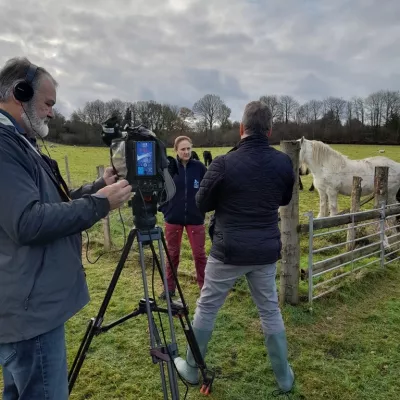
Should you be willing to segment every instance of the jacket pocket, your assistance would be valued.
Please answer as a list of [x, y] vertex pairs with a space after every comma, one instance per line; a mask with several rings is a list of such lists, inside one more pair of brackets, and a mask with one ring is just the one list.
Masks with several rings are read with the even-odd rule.
[[44, 265], [45, 263], [45, 256], [47, 251], [47, 247], [44, 248], [43, 254], [41, 259], [40, 266], [34, 275], [32, 284], [30, 290], [29, 290], [27, 295], [24, 300], [24, 309], [28, 311], [29, 304], [31, 297], [36, 285], [37, 280], [38, 280], [41, 273]]
[[16, 354], [17, 354], [16, 349], [14, 344], [10, 344], [6, 343], [8, 344], [0, 344], [0, 364], [4, 367], [15, 358]]
[[24, 309], [27, 310], [28, 310], [29, 303], [33, 290], [34, 289], [36, 280], [35, 280], [27, 296], [24, 301]]

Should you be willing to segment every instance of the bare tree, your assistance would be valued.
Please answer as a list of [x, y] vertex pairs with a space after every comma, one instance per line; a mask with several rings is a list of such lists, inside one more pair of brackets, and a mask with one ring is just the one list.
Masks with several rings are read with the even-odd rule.
[[392, 115], [395, 113], [400, 105], [400, 92], [398, 91], [391, 91], [387, 90], [382, 93], [383, 99], [383, 108], [384, 108], [383, 112], [385, 120], [385, 123], [387, 123]]
[[231, 124], [230, 123], [229, 118], [231, 114], [231, 109], [224, 104], [222, 104], [222, 105], [217, 116], [217, 120], [220, 124], [221, 128], [224, 129], [229, 128]]
[[207, 94], [202, 98], [195, 103], [193, 107], [193, 111], [196, 117], [205, 123], [200, 126], [205, 126], [208, 131], [212, 131], [215, 123], [217, 122], [220, 117], [222, 113], [222, 107], [225, 105], [221, 98], [217, 95], [211, 94]]
[[279, 109], [280, 113], [282, 116], [282, 120], [287, 124], [291, 119], [295, 117], [299, 104], [292, 96], [285, 95], [280, 97], [279, 102]]
[[324, 100], [324, 102], [325, 114], [329, 113], [334, 116], [334, 117], [337, 122], [341, 122], [345, 117], [346, 107], [346, 103], [347, 103], [344, 99], [331, 96]]
[[194, 124], [195, 117], [193, 112], [190, 108], [186, 107], [181, 107], [179, 110], [177, 125], [176, 129], [180, 132], [190, 132], [193, 126], [190, 124]]
[[353, 103], [352, 101], [348, 101], [346, 102], [346, 106], [347, 120], [349, 125], [351, 125], [351, 122], [353, 118]]
[[308, 124], [313, 121], [312, 111], [309, 102], [298, 107], [296, 113], [296, 122], [299, 124]]
[[142, 124], [148, 128], [149, 129], [154, 130], [155, 120], [155, 111], [154, 106], [152, 110], [151, 103], [152, 102], [144, 101], [140, 101], [135, 104], [136, 118], [138, 123]]
[[176, 129], [178, 127], [179, 115], [180, 110], [178, 106], [167, 104], [163, 104], [161, 108], [162, 115], [163, 125], [162, 129], [168, 131], [172, 131]]
[[309, 103], [310, 112], [312, 116], [314, 122], [315, 122], [321, 117], [323, 106], [323, 102], [319, 100], [310, 100]]
[[181, 107], [179, 111], [179, 116], [184, 119], [190, 118], [194, 118], [194, 114], [192, 110], [186, 107]]
[[351, 100], [353, 113], [356, 119], [361, 122], [362, 125], [364, 125], [365, 112], [365, 108], [364, 101], [362, 98], [358, 97], [353, 97]]
[[96, 101], [88, 102], [86, 103], [83, 110], [83, 113], [85, 117], [84, 121], [89, 123], [93, 125], [96, 124], [100, 124], [106, 120], [109, 117], [107, 112], [107, 108], [104, 102], [100, 100], [94, 100]]
[[382, 121], [384, 105], [384, 91], [378, 91], [373, 93], [372, 93], [366, 98], [365, 103], [366, 109], [368, 113], [371, 126], [378, 127], [382, 125]]
[[260, 101], [266, 104], [270, 109], [272, 114], [273, 121], [274, 123], [277, 116], [278, 118], [279, 110], [279, 101], [278, 96], [274, 95], [269, 95], [267, 96], [262, 96], [260, 97]]
[[87, 119], [87, 118], [83, 110], [79, 108], [78, 109], [72, 112], [70, 120], [73, 122], [88, 122]]
[[115, 98], [105, 103], [106, 113], [107, 111], [108, 116], [115, 115], [119, 116], [122, 119], [126, 111], [127, 107], [129, 107], [129, 104], [118, 99]]

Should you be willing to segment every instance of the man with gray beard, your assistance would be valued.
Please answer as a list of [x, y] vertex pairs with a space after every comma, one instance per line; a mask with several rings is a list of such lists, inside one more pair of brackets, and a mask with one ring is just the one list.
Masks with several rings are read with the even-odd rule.
[[0, 72], [0, 363], [2, 367], [4, 384], [3, 400], [68, 400], [68, 384], [64, 324], [88, 303], [89, 297], [81, 256], [82, 246], [81, 232], [91, 227], [130, 198], [132, 189], [126, 180], [117, 182], [111, 168], [107, 169], [103, 177], [92, 183], [70, 191], [62, 178], [56, 161], [42, 154], [36, 144], [36, 136], [45, 137], [49, 132], [48, 123], [54, 116], [53, 107], [56, 102], [56, 81], [45, 69], [32, 64], [25, 58], [15, 58], [8, 61]]

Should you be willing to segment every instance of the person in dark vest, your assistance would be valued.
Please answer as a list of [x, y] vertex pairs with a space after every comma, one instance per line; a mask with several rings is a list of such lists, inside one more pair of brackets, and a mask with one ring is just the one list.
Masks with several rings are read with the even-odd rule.
[[[197, 303], [192, 325], [201, 353], [205, 357], [208, 344], [211, 338], [217, 314], [224, 302], [228, 293], [239, 277], [245, 276], [260, 316], [266, 347], [279, 388], [277, 393], [285, 393], [291, 391], [294, 384], [294, 373], [289, 363], [285, 328], [278, 302], [277, 290], [275, 281], [277, 262], [281, 255], [281, 242], [278, 221], [278, 211], [280, 206], [288, 205], [291, 200], [295, 178], [292, 162], [289, 156], [269, 146], [268, 137], [271, 132], [272, 114], [268, 106], [258, 100], [246, 104], [240, 129], [241, 140], [235, 148], [226, 155], [216, 157], [208, 168], [196, 197], [196, 202], [200, 212], [215, 211], [213, 227], [210, 231], [212, 238], [212, 245], [206, 267], [204, 285]], [[188, 383], [198, 384], [198, 370], [189, 346], [185, 360], [180, 357], [173, 359], [179, 373]]]
[[[172, 267], [177, 272], [180, 261], [180, 256], [182, 237], [185, 228], [192, 251], [196, 272], [196, 278], [199, 289], [202, 288], [204, 281], [204, 272], [207, 259], [205, 251], [205, 241], [206, 237], [205, 226], [205, 213], [198, 209], [195, 198], [207, 169], [204, 164], [192, 158], [192, 142], [190, 138], [186, 136], [180, 136], [175, 139], [174, 146], [176, 152], [175, 167], [175, 172], [171, 173], [175, 182], [176, 190], [175, 196], [168, 202], [158, 208], [164, 214], [165, 226], [165, 233], [168, 251], [173, 265], [171, 266], [167, 259], [166, 265], [169, 296], [171, 297], [175, 296], [175, 283], [173, 278]], [[166, 292], [161, 292], [160, 299], [166, 299]]]

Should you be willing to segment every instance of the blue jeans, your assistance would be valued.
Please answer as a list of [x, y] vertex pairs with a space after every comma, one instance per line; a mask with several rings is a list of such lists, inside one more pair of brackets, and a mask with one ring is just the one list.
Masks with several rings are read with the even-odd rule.
[[64, 325], [61, 326], [49, 332], [28, 340], [14, 343], [0, 344], [0, 364], [3, 370], [4, 387], [3, 392], [3, 400], [68, 400], [68, 377], [66, 356], [65, 337]]

